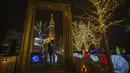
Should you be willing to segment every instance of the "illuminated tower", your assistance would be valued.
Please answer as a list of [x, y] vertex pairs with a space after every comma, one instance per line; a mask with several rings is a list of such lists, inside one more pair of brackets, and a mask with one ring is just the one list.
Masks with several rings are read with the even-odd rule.
[[55, 39], [55, 27], [54, 23], [55, 25], [53, 14], [51, 14], [50, 23], [49, 21], [50, 26], [49, 31], [49, 36], [51, 39]]

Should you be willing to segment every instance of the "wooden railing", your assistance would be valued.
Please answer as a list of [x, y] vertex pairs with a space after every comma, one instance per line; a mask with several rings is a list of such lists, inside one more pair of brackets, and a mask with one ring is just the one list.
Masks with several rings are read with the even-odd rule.
[[16, 60], [16, 56], [0, 56], [0, 73], [14, 73], [15, 66]]
[[[81, 59], [77, 57], [74, 57], [74, 60], [76, 72], [74, 73], [108, 73], [108, 69], [106, 65], [99, 63], [97, 64], [88, 59]], [[110, 72], [110, 71], [109, 70], [109, 72]]]
[[[74, 57], [75, 69], [75, 73], [108, 73], [108, 70], [111, 70], [107, 68], [108, 67], [102, 64], [96, 64], [90, 60], [88, 59], [81, 59], [77, 57]], [[0, 73], [14, 73], [15, 69], [16, 61], [16, 56], [9, 56], [11, 57], [7, 56], [1, 56], [0, 59]]]

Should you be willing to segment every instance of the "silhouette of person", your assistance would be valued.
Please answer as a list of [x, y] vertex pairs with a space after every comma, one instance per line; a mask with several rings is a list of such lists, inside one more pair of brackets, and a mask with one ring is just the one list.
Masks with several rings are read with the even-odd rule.
[[16, 53], [17, 41], [16, 39], [13, 39], [11, 45], [11, 49], [10, 54], [13, 55]]
[[50, 40], [52, 41], [48, 44], [48, 50], [49, 54], [50, 58], [49, 56], [50, 60], [50, 63], [54, 62], [52, 60], [52, 59], [54, 48], [53, 50], [54, 46], [54, 40]]

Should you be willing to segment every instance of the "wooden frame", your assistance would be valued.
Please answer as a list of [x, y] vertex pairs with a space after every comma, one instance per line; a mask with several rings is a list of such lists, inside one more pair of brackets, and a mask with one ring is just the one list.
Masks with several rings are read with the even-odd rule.
[[62, 11], [63, 13], [63, 41], [64, 45], [65, 59], [65, 66], [64, 68], [66, 72], [70, 72], [72, 69], [70, 68], [73, 68], [73, 55], [72, 46], [71, 31], [71, 8], [69, 4], [57, 3], [43, 2], [32, 0], [30, 0], [28, 6], [27, 14], [26, 18], [24, 31], [23, 38], [22, 42], [21, 51], [18, 62], [18, 66], [17, 69], [18, 67], [17, 73], [24, 73], [26, 72], [26, 68], [27, 69], [30, 67], [27, 61], [30, 53], [30, 50], [29, 52], [31, 45], [32, 47], [31, 43], [32, 43], [33, 36], [32, 36], [34, 32], [33, 26], [35, 19], [36, 9], [45, 9], [49, 10]]

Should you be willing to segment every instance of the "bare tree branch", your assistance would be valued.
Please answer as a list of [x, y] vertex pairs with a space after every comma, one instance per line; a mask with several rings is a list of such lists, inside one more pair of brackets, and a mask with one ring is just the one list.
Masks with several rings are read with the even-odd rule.
[[72, 29], [72, 33], [73, 39], [74, 40], [73, 45], [76, 49], [80, 50], [81, 49], [83, 44], [84, 44], [85, 48], [85, 49], [89, 49], [90, 45], [93, 44], [96, 46], [94, 47], [99, 47], [100, 45], [100, 43], [101, 37], [97, 37], [97, 35], [95, 34], [98, 29], [98, 27], [92, 25], [91, 22], [89, 22], [86, 24], [82, 21], [79, 22], [79, 23], [75, 21], [76, 22], [72, 22], [72, 27], [73, 25]]

